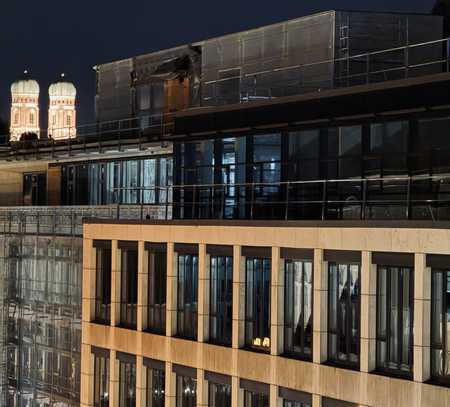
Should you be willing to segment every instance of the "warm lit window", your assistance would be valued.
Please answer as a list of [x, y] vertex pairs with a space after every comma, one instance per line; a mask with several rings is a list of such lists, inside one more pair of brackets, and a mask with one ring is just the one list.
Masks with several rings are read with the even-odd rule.
[[265, 383], [254, 382], [249, 380], [240, 379], [240, 386], [244, 391], [244, 407], [269, 407], [270, 403], [269, 398], [269, 385]]
[[93, 348], [92, 351], [94, 358], [94, 368], [93, 405], [96, 407], [109, 407], [109, 369], [110, 367], [109, 350], [101, 349], [97, 348]]
[[56, 125], [56, 115], [53, 115], [52, 117], [52, 121], [54, 126]]
[[245, 342], [246, 346], [261, 350], [268, 352], [270, 351], [270, 300], [271, 262], [270, 258], [250, 257], [246, 257], [246, 295], [245, 326]]
[[177, 365], [174, 365], [174, 371], [176, 374], [176, 407], [196, 407], [197, 403], [197, 373], [196, 369], [186, 367]]
[[14, 122], [17, 126], [19, 123], [19, 114], [17, 111], [14, 116]]
[[143, 362], [146, 368], [147, 383], [146, 402], [146, 407], [164, 407], [165, 403], [165, 363], [160, 361], [152, 360], [144, 358]]
[[71, 116], [69, 113], [66, 118], [66, 125], [70, 127], [71, 125], [72, 120], [71, 122]]
[[34, 114], [32, 113], [30, 113], [29, 120], [30, 124], [33, 125], [34, 123]]
[[208, 383], [208, 407], [231, 407], [231, 377], [215, 373], [209, 372], [205, 372], [205, 378]]
[[117, 356], [119, 363], [119, 405], [122, 407], [135, 407], [136, 403], [136, 356], [119, 352], [117, 352]]

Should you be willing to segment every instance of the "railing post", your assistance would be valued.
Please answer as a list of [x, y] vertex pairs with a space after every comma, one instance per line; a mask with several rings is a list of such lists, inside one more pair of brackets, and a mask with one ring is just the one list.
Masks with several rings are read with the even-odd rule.
[[254, 203], [255, 189], [255, 185], [256, 184], [252, 183], [251, 190], [251, 200], [250, 215], [250, 219], [253, 220], [254, 216]]
[[289, 196], [290, 182], [287, 182], [286, 187], [286, 193], [285, 210], [285, 220], [288, 220], [289, 216]]
[[408, 177], [407, 187], [407, 191], [406, 204], [407, 202], [406, 211], [406, 219], [409, 220], [410, 220], [411, 216], [411, 177]]
[[362, 182], [362, 199], [361, 210], [360, 219], [363, 220], [365, 219], [366, 206], [367, 192], [367, 181], [365, 178]]
[[194, 183], [193, 187], [193, 191], [192, 206], [192, 219], [195, 219], [196, 207], [196, 186]]
[[321, 218], [323, 222], [324, 221], [326, 217], [326, 205], [327, 187], [327, 180], [325, 180], [321, 182], [323, 182], [322, 197], [322, 214]]
[[366, 54], [366, 83], [369, 84], [370, 82], [370, 53]]
[[409, 68], [409, 45], [406, 45], [404, 49], [405, 67], [405, 78], [408, 78], [409, 74], [408, 70]]

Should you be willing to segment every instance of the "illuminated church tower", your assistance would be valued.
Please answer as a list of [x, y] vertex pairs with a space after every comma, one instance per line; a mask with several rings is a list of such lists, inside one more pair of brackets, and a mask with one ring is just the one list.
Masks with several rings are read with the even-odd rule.
[[40, 91], [39, 84], [35, 80], [28, 78], [28, 73], [26, 70], [24, 79], [14, 82], [11, 87], [11, 98], [12, 96], [10, 127], [10, 141], [18, 141], [24, 133], [33, 133], [40, 137], [39, 114], [39, 95]]
[[64, 80], [64, 73], [60, 80], [49, 86], [49, 105], [48, 128], [48, 135], [53, 139], [58, 140], [76, 137], [76, 89], [73, 83]]

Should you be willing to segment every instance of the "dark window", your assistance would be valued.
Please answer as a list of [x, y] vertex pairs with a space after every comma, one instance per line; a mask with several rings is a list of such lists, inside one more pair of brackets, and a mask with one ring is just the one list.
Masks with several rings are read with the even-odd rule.
[[178, 291], [177, 334], [181, 337], [194, 340], [197, 340], [197, 312], [198, 290], [198, 256], [190, 254], [178, 255]]
[[312, 321], [313, 299], [313, 273], [311, 261], [291, 260], [285, 260], [285, 323], [284, 344], [285, 352], [308, 359], [312, 357]]
[[96, 247], [96, 286], [95, 309], [95, 322], [106, 324], [110, 324], [111, 300], [111, 247]]
[[132, 329], [136, 329], [137, 325], [137, 296], [138, 270], [138, 253], [137, 249], [129, 248], [123, 248], [121, 251], [121, 293], [120, 316], [120, 325]]
[[226, 384], [216, 383], [209, 381], [208, 384], [208, 407], [231, 407], [231, 384]]
[[342, 365], [352, 367], [359, 367], [360, 298], [359, 278], [360, 274], [360, 268], [359, 264], [345, 264], [329, 263], [329, 287], [328, 310], [328, 361]]
[[127, 361], [119, 359], [119, 405], [122, 407], [134, 407], [136, 404], [136, 365], [135, 361], [127, 360]]
[[346, 401], [334, 399], [323, 397], [322, 400], [322, 407], [357, 407], [357, 404], [351, 403]]
[[450, 385], [450, 271], [441, 271], [433, 270], [432, 277], [432, 300], [431, 317], [432, 321], [431, 332], [431, 375], [433, 379], [446, 385]]
[[146, 403], [147, 407], [164, 407], [165, 403], [165, 371], [162, 369], [147, 366], [146, 370], [147, 378], [147, 390]]
[[31, 174], [24, 174], [23, 179], [23, 204], [26, 206], [41, 206], [47, 204], [47, 173], [33, 173]]
[[167, 253], [164, 251], [156, 251], [150, 250], [148, 253], [148, 279], [148, 327], [149, 331], [160, 334], [165, 334], [166, 322], [166, 280], [167, 274], [166, 270], [167, 266]]
[[245, 345], [259, 350], [270, 351], [270, 302], [271, 260], [266, 258], [246, 258], [246, 303], [245, 326]]
[[409, 377], [412, 375], [413, 359], [413, 273], [412, 268], [402, 267], [378, 266], [377, 280], [377, 370]]
[[176, 407], [196, 407], [197, 399], [197, 380], [191, 377], [176, 374]]
[[310, 407], [313, 405], [310, 403], [306, 403], [298, 401], [288, 400], [284, 399], [286, 400], [283, 400], [283, 407]]
[[210, 337], [210, 341], [216, 343], [224, 345], [231, 345], [232, 337], [232, 287], [233, 257], [211, 256], [210, 263]]
[[109, 357], [105, 351], [104, 354], [94, 353], [94, 394], [93, 401], [95, 407], [109, 407], [109, 373], [110, 361]]
[[244, 393], [244, 407], [269, 407], [269, 397], [267, 394], [259, 393], [247, 390], [245, 390]]
[[312, 407], [312, 394], [296, 391], [283, 387], [279, 387], [279, 397], [283, 399], [283, 407]]

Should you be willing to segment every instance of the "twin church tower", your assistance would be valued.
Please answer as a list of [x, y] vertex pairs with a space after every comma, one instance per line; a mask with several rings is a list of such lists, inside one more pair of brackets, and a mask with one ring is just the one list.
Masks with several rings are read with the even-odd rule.
[[[39, 103], [40, 89], [38, 82], [28, 77], [27, 71], [25, 71], [25, 77], [13, 83], [11, 87], [11, 92], [12, 102], [11, 106], [10, 135], [10, 141], [19, 141], [22, 135], [31, 133], [36, 134], [38, 138], [42, 138], [40, 123]], [[58, 140], [76, 137], [76, 89], [73, 83], [66, 81], [63, 74], [60, 80], [50, 85], [48, 92], [49, 96], [48, 127], [47, 137]]]

